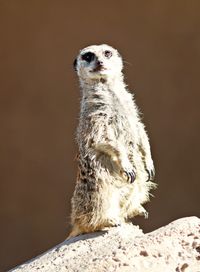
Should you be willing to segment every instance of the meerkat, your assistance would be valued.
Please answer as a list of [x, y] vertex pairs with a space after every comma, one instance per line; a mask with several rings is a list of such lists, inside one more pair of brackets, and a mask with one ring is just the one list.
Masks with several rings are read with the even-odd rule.
[[97, 231], [110, 227], [120, 225], [126, 222], [137, 215], [142, 215], [146, 217], [148, 214], [142, 205], [149, 200], [150, 190], [155, 187], [155, 183], [152, 182], [155, 174], [154, 166], [151, 154], [149, 140], [136, 105], [133, 96], [127, 89], [122, 72], [123, 66], [122, 58], [116, 49], [108, 45], [104, 44], [102, 45], [93, 45], [82, 49], [74, 62], [74, 67], [79, 77], [81, 94], [82, 95], [81, 102], [80, 116], [76, 139], [78, 144], [78, 173], [74, 193], [71, 202], [72, 206], [71, 217], [72, 230], [69, 236], [69, 238], [85, 233]]

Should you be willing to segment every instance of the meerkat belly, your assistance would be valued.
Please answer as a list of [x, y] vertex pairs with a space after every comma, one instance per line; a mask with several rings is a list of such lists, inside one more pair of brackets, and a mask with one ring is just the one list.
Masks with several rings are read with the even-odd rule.
[[100, 123], [99, 125], [103, 127], [109, 132], [109, 131], [113, 131], [114, 132], [113, 136], [117, 139], [130, 138], [134, 138], [134, 135], [136, 131], [135, 129], [137, 121], [136, 115], [138, 115], [132, 110], [134, 109], [128, 109], [124, 108], [118, 100], [114, 99], [113, 103], [106, 104], [102, 103], [101, 104], [101, 108], [100, 106], [98, 112], [95, 112], [95, 119], [101, 122]]

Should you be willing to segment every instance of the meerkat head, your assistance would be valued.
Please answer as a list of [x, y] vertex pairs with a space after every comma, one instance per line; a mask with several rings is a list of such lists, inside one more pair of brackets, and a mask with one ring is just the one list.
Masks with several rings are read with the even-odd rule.
[[122, 75], [122, 67], [123, 69], [122, 59], [117, 50], [110, 46], [105, 44], [101, 45], [95, 45], [89, 46], [81, 50], [74, 62], [74, 67], [80, 79], [84, 81], [88, 81], [92, 80], [93, 81], [102, 79], [102, 80], [106, 81]]

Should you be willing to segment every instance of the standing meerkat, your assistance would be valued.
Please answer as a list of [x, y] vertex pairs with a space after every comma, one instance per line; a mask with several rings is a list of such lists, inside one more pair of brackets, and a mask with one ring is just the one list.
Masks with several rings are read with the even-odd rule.
[[122, 59], [117, 50], [105, 44], [101, 45], [94, 45], [84, 48], [77, 57], [74, 62], [74, 66], [79, 78], [82, 97], [81, 102], [80, 117], [77, 131], [78, 155], [78, 171], [77, 180], [74, 193], [72, 199], [72, 209], [71, 216], [72, 230], [69, 237], [73, 237], [83, 233], [93, 232], [104, 228], [118, 225], [127, 221], [137, 215], [144, 215], [146, 218], [148, 214], [141, 205], [149, 200], [149, 191], [156, 186], [152, 181], [154, 177], [154, 167], [152, 159], [148, 137], [143, 124], [140, 119], [139, 112], [133, 98], [132, 94], [128, 92], [123, 76], [122, 71], [123, 66]]

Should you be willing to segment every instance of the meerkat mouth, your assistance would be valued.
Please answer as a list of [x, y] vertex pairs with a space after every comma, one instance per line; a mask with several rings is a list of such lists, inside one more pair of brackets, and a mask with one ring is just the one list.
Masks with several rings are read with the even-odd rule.
[[94, 68], [91, 72], [100, 72], [106, 70], [106, 68], [102, 67], [104, 66], [99, 65], [98, 66]]

